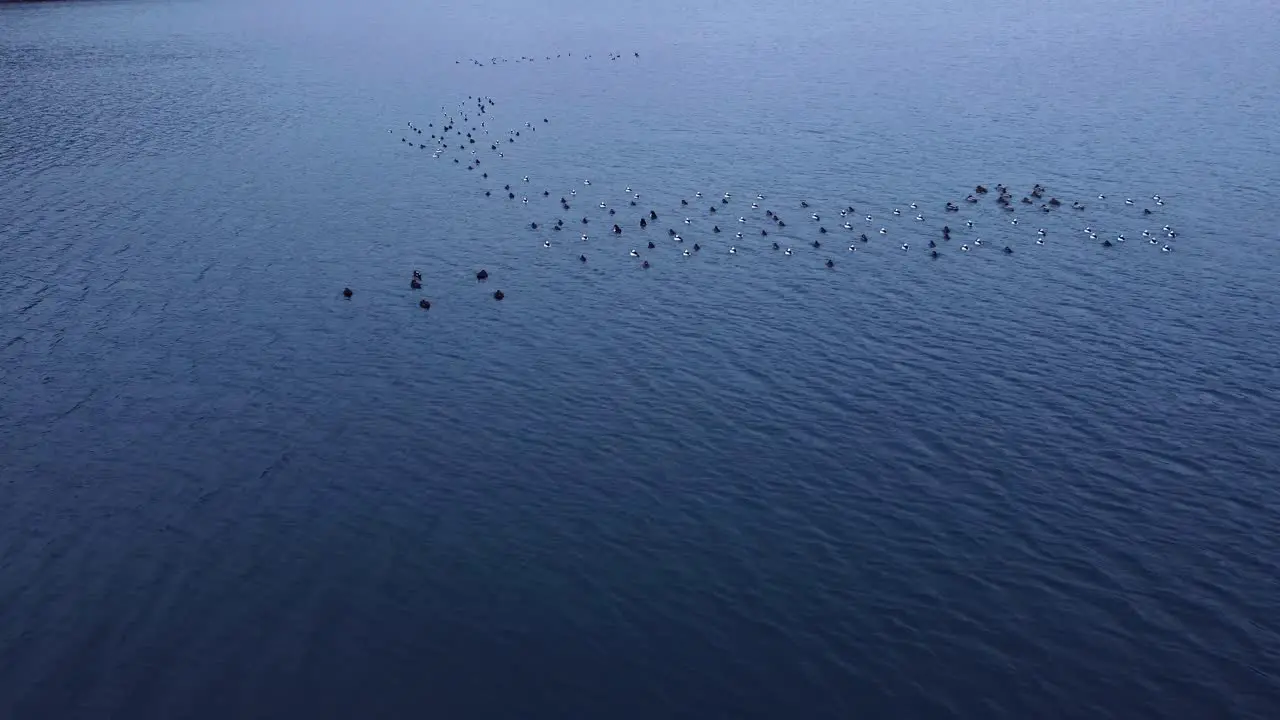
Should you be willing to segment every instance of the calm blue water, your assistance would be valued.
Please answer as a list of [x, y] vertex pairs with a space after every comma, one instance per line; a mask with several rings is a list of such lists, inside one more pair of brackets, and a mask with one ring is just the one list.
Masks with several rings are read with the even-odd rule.
[[[122, 0], [0, 5], [0, 717], [1271, 718], [1280, 714], [1280, 257], [1272, 192], [1280, 157], [1280, 10], [1268, 0], [1037, 3], [959, 2], [640, 3], [180, 2]], [[488, 140], [523, 130], [501, 158], [479, 143], [480, 170], [399, 142], [472, 96], [492, 96]], [[978, 182], [1086, 202], [1086, 212], [998, 211], [992, 198], [943, 217]], [[619, 209], [623, 238], [609, 238], [602, 200]], [[477, 68], [467, 58], [539, 57]], [[734, 197], [714, 221], [706, 209], [727, 191]], [[642, 234], [636, 221], [652, 207], [662, 218]], [[765, 208], [782, 213], [787, 229], [766, 225]], [[511, 182], [518, 199], [483, 197]], [[852, 203], [854, 234], [836, 213]], [[1165, 254], [1162, 224], [1179, 231]], [[571, 212], [553, 202], [576, 189]]]

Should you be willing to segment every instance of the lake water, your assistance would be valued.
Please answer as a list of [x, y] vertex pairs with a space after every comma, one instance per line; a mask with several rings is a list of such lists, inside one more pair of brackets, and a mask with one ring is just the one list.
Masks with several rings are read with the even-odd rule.
[[[0, 4], [0, 718], [444, 717], [827, 718], [1275, 718], [1280, 711], [1280, 260], [1273, 193], [1280, 156], [1280, 7], [1269, 0], [1082, 2], [506, 2], [103, 1]], [[433, 135], [468, 97], [492, 97], [477, 144], [434, 151]], [[1015, 212], [962, 201], [977, 183], [1013, 187]], [[1041, 212], [1018, 202], [1034, 183], [1087, 209]]]

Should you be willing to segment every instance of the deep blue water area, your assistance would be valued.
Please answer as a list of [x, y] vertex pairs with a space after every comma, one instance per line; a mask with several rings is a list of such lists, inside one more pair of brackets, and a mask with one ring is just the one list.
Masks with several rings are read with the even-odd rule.
[[[517, 718], [1272, 718], [1280, 716], [1280, 252], [1274, 194], [1280, 159], [1280, 8], [1266, 0], [1100, 2], [624, 2], [471, 3], [110, 0], [0, 4], [0, 718], [450, 717]], [[996, 205], [996, 183], [1010, 187], [1012, 211]], [[1021, 203], [1038, 182], [1046, 198]]]

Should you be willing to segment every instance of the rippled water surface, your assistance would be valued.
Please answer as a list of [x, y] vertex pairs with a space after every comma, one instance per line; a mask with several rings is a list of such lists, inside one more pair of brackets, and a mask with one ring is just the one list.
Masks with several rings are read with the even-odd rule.
[[[1272, 718], [1280, 716], [1280, 261], [1273, 196], [1280, 140], [1279, 14], [1273, 2], [792, 2], [335, 3], [103, 1], [0, 4], [0, 717]], [[433, 132], [469, 96], [493, 97], [473, 171], [464, 151], [408, 148], [409, 122]], [[1017, 212], [960, 202], [977, 182], [1012, 186]], [[1035, 183], [1089, 208], [1042, 213], [1016, 202]], [[651, 208], [662, 218], [642, 232], [636, 221]], [[853, 233], [836, 214], [852, 204]]]

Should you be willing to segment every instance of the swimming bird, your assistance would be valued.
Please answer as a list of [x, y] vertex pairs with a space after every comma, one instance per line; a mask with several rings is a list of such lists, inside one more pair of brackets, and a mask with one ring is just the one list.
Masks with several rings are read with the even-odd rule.
[[825, 266], [830, 269], [834, 267], [834, 263], [832, 259], [827, 259], [825, 263]]
[[789, 246], [784, 252], [784, 254], [788, 256], [792, 255], [792, 250]]
[[423, 309], [430, 309], [431, 305], [429, 301], [424, 298], [419, 301], [419, 307]]
[[344, 289], [342, 293], [344, 297], [349, 299], [353, 296], [353, 292], [349, 287]]
[[587, 259], [585, 255], [580, 255], [579, 260], [584, 263], [587, 262]]
[[648, 249], [655, 249], [655, 244], [651, 241], [649, 241], [647, 245]]
[[546, 242], [545, 240], [542, 247], [547, 248], [551, 247], [551, 243], [548, 239]]
[[499, 301], [504, 299], [505, 295], [502, 290], [498, 290], [494, 292], [493, 297], [494, 299]]
[[960, 249], [963, 251], [968, 252], [970, 247], [966, 244], [962, 244]]
[[735, 246], [731, 246], [729, 249], [729, 253], [732, 254], [736, 254], [737, 250]]
[[486, 280], [489, 276], [486, 269], [482, 269], [476, 273], [476, 278], [479, 280]]
[[639, 254], [637, 250], [633, 249], [629, 253], [631, 257], [639, 257]]

